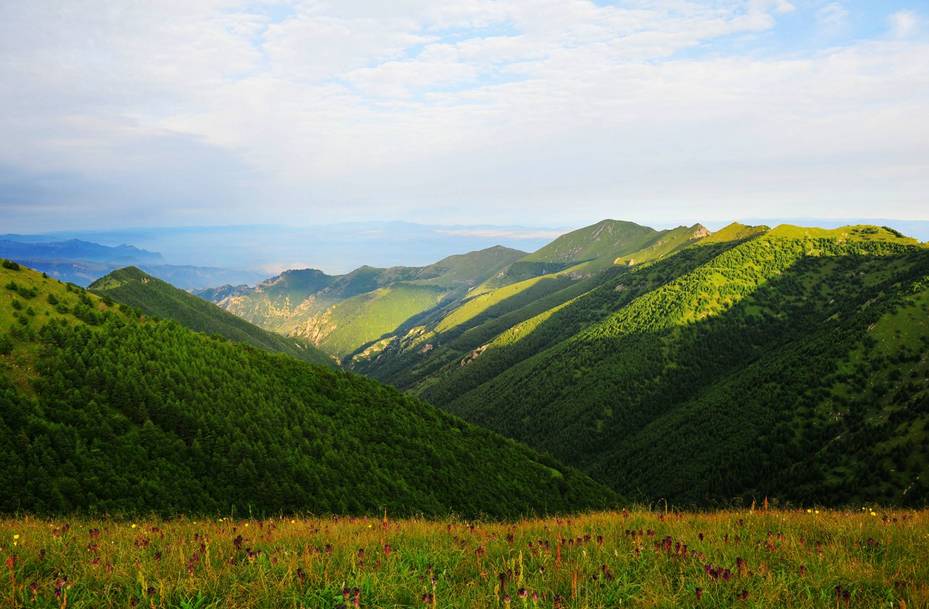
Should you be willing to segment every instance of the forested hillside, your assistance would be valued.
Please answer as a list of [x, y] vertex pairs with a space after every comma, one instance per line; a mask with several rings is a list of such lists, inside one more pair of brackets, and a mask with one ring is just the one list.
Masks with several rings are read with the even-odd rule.
[[424, 332], [431, 347], [386, 345], [376, 355], [356, 357], [356, 367], [421, 395], [443, 408], [554, 454], [629, 496], [702, 504], [770, 496], [788, 500], [844, 503], [863, 500], [917, 505], [929, 499], [929, 331], [929, 249], [889, 228], [862, 226], [831, 230], [784, 226], [773, 229], [733, 225], [645, 263], [623, 259], [600, 274], [535, 299], [509, 295], [493, 305], [500, 313], [442, 332]]
[[134, 267], [128, 267], [113, 272], [91, 284], [89, 290], [107, 299], [136, 308], [146, 315], [174, 321], [191, 330], [218, 335], [233, 341], [245, 343], [269, 351], [287, 354], [302, 360], [317, 364], [332, 365], [332, 360], [306, 341], [269, 332], [223, 310], [211, 303], [149, 275]]
[[475, 359], [503, 334], [521, 333], [528, 325], [537, 325], [539, 321], [578, 297], [601, 285], [604, 278], [671, 255], [707, 237], [709, 233], [702, 225], [659, 231], [628, 222], [606, 220], [564, 235], [538, 251], [521, 259], [483, 284], [471, 290], [463, 300], [438, 308], [399, 327], [392, 333], [357, 350], [347, 363], [356, 370], [406, 388], [416, 387], [420, 383], [432, 384], [436, 377]]
[[525, 513], [576, 510], [613, 504], [616, 495], [585, 476], [519, 444], [445, 414], [419, 400], [366, 379], [191, 331], [171, 321], [153, 319], [133, 309], [5, 261], [0, 269], [0, 484], [0, 510], [46, 513], [72, 512], [247, 513], [263, 514], [296, 511], [352, 513], [443, 514], [510, 516]]
[[451, 256], [429, 266], [381, 268], [363, 266], [345, 275], [331, 276], [314, 269], [289, 270], [252, 288], [227, 286], [196, 292], [199, 296], [211, 300], [226, 310], [268, 330], [306, 339], [330, 355], [343, 356], [393, 330], [416, 316], [451, 302], [457, 302], [471, 289], [523, 256], [525, 252], [498, 246], [466, 254]]

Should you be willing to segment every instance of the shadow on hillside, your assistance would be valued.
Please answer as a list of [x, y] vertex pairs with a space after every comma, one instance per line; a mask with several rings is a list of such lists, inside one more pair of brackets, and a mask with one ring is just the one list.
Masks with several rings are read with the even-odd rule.
[[[741, 293], [731, 306], [703, 319], [659, 327], [658, 322], [669, 310], [644, 311], [619, 331], [562, 342], [575, 314], [592, 303], [578, 303], [554, 315], [534, 330], [540, 339], [486, 353], [427, 393], [429, 399], [468, 419], [521, 440], [581, 467], [628, 496], [700, 504], [753, 495], [832, 503], [866, 499], [903, 503], [925, 502], [929, 455], [917, 424], [908, 440], [912, 455], [894, 453], [886, 464], [874, 465], [884, 445], [897, 432], [891, 425], [872, 421], [887, 400], [895, 404], [897, 386], [882, 386], [891, 364], [867, 358], [845, 372], [836, 367], [858, 345], [869, 346], [868, 328], [884, 313], [900, 305], [902, 289], [929, 274], [929, 251], [902, 256], [842, 256], [802, 257], [770, 281]], [[673, 257], [654, 266], [654, 273], [670, 269]], [[830, 387], [841, 382], [848, 394], [834, 395]], [[694, 302], [711, 295], [682, 293]]]

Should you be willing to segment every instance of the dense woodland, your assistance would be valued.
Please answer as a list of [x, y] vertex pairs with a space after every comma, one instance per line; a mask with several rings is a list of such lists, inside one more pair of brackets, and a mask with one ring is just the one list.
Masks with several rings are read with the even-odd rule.
[[602, 507], [615, 503], [615, 494], [585, 476], [512, 441], [476, 427], [374, 381], [190, 331], [176, 323], [141, 316], [137, 310], [60, 283], [23, 268], [4, 268], [0, 320], [6, 331], [0, 335], [0, 508], [3, 512], [220, 513], [336, 512], [343, 513], [445, 514], [507, 516]]
[[357, 368], [419, 394], [454, 413], [545, 450], [608, 483], [624, 495], [645, 500], [667, 499], [679, 504], [710, 505], [771, 497], [787, 501], [841, 504], [868, 501], [922, 505], [929, 497], [929, 450], [924, 427], [929, 420], [929, 302], [925, 281], [929, 274], [929, 250], [891, 230], [868, 226], [831, 232], [783, 227], [771, 231], [736, 227], [641, 265], [615, 266], [594, 277], [528, 299], [516, 294], [452, 329], [427, 335], [432, 349], [406, 348], [398, 340], [378, 357], [360, 362]]
[[[769, 500], [789, 503], [925, 505], [929, 491], [929, 248], [888, 228], [859, 226], [833, 230], [732, 225], [712, 235], [699, 225], [658, 232], [628, 223], [604, 223], [564, 236], [532, 257], [505, 250], [477, 252], [422, 269], [367, 269], [335, 279], [313, 271], [286, 273], [257, 293], [285, 298], [305, 290], [375, 288], [340, 301], [342, 308], [370, 318], [411, 285], [420, 290], [457, 289], [489, 276], [460, 297], [408, 317], [393, 331], [363, 345], [341, 363], [399, 389], [344, 372], [308, 365], [287, 355], [300, 341], [269, 333], [132, 268], [112, 274], [85, 293], [8, 262], [4, 265], [0, 332], [0, 450], [5, 464], [3, 511], [275, 511], [441, 513], [512, 515], [603, 506], [624, 499], [704, 506]], [[485, 262], [504, 269], [490, 276], [476, 267]], [[521, 276], [534, 263], [542, 275]], [[241, 290], [217, 291], [232, 298]]]

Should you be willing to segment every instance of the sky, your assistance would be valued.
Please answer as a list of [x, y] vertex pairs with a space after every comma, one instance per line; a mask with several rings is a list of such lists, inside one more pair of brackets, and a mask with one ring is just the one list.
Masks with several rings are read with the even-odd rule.
[[767, 217], [929, 219], [929, 0], [321, 0], [250, 2], [219, 0], [33, 0], [0, 2], [0, 233], [123, 227], [270, 224], [305, 226], [344, 221], [383, 220], [462, 225], [579, 226], [610, 216], [655, 224]]

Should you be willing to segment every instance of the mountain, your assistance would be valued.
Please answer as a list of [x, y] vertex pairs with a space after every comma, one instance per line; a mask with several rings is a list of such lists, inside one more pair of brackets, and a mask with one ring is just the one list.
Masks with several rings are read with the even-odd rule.
[[465, 298], [417, 318], [372, 342], [364, 345], [350, 355], [350, 365], [359, 371], [407, 388], [415, 387], [418, 382], [431, 383], [440, 369], [457, 367], [461, 361], [470, 360], [499, 334], [562, 306], [599, 285], [600, 277], [605, 271], [624, 272], [637, 265], [657, 260], [708, 237], [710, 232], [700, 224], [661, 231], [628, 222], [606, 220], [564, 235], [534, 253], [521, 258], [482, 284], [470, 290]]
[[353, 354], [352, 367], [419, 395], [450, 412], [546, 451], [632, 498], [704, 505], [771, 496], [791, 501], [839, 504], [867, 501], [919, 505], [929, 500], [929, 335], [929, 248], [889, 228], [861, 225], [830, 230], [786, 225], [772, 229], [733, 224], [712, 235], [701, 229], [671, 232], [617, 259], [601, 273], [574, 280], [550, 275], [492, 290], [493, 302], [475, 308], [476, 298], [418, 328], [379, 341]]
[[164, 262], [160, 254], [136, 248], [125, 244], [113, 247], [76, 239], [33, 243], [0, 238], [0, 257], [16, 260], [21, 259], [48, 261], [74, 260], [131, 264], [138, 263], [160, 264]]
[[5, 260], [0, 267], [0, 465], [0, 512], [129, 514], [133, 513], [278, 514], [282, 512], [428, 514], [508, 516], [603, 507], [615, 503], [615, 494], [583, 475], [521, 445], [474, 426], [372, 380], [188, 330], [177, 323], [138, 315], [134, 310]]
[[525, 252], [498, 246], [461, 255], [450, 256], [428, 266], [379, 268], [364, 266], [344, 275], [331, 276], [314, 269], [290, 270], [263, 282], [254, 288], [226, 286], [195, 292], [200, 296], [211, 300], [226, 310], [268, 330], [307, 339], [327, 353], [342, 356], [378, 338], [419, 315], [463, 298], [468, 291], [514, 261], [524, 256]]
[[661, 236], [664, 232], [630, 222], [612, 220], [608, 219], [563, 235], [531, 254], [525, 256], [494, 276], [487, 284], [488, 288], [498, 287], [573, 267], [589, 272], [609, 266], [618, 257], [646, 247], [650, 243]]
[[253, 272], [222, 268], [166, 264], [161, 254], [127, 245], [109, 246], [78, 239], [72, 239], [57, 241], [48, 237], [39, 236], [1, 235], [0, 240], [0, 258], [6, 258], [43, 272], [59, 280], [85, 286], [113, 271], [129, 265], [136, 265], [152, 275], [185, 289], [194, 289], [222, 283], [258, 282], [263, 276]]
[[330, 358], [305, 341], [271, 333], [221, 309], [215, 305], [149, 275], [134, 266], [112, 272], [89, 286], [90, 291], [115, 302], [136, 308], [146, 315], [174, 321], [192, 330], [218, 335], [230, 340], [244, 343], [273, 352], [283, 353], [302, 360], [318, 364], [333, 365]]

